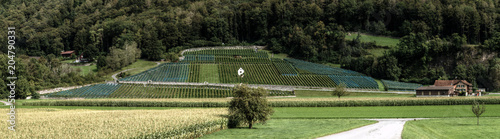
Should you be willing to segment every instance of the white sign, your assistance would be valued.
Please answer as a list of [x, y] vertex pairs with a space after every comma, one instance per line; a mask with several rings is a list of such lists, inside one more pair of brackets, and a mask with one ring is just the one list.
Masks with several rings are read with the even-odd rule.
[[244, 72], [244, 71], [240, 66], [240, 69], [238, 71], [238, 76], [241, 76]]

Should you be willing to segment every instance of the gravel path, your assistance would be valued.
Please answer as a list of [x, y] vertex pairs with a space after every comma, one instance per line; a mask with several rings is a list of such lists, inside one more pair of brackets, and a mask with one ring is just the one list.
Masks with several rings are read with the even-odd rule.
[[378, 123], [370, 125], [365, 126], [351, 130], [319, 138], [317, 139], [401, 139], [401, 134], [403, 130], [404, 125], [406, 121], [424, 119], [422, 118], [417, 118], [413, 119], [367, 119], [370, 120], [374, 120], [378, 121]]

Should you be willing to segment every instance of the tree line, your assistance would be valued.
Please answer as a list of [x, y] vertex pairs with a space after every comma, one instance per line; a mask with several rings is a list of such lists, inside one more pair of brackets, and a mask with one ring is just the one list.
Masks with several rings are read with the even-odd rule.
[[[103, 73], [95, 74], [97, 73], [90, 73], [86, 75], [81, 75], [78, 71], [71, 67], [67, 64], [63, 64], [54, 54], [50, 54], [47, 56], [43, 56], [38, 58], [31, 58], [25, 55], [22, 55], [15, 59], [16, 63], [16, 68], [14, 76], [15, 76], [19, 79], [15, 81], [16, 85], [16, 91], [15, 98], [25, 98], [29, 96], [39, 97], [39, 94], [35, 91], [39, 90], [58, 87], [63, 86], [69, 86], [89, 84], [95, 82], [103, 81], [102, 77]], [[11, 81], [6, 78], [13, 76], [7, 73], [8, 69], [7, 61], [9, 60], [8, 56], [4, 54], [0, 54], [0, 70], [6, 72], [0, 72], [0, 87], [3, 88], [7, 88], [7, 84]], [[7, 98], [10, 94], [9, 90], [5, 89], [1, 89], [0, 92], [0, 98]]]

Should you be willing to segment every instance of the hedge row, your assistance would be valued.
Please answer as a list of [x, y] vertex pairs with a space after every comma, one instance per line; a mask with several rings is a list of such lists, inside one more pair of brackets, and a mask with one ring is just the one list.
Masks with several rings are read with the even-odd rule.
[[[347, 100], [325, 101], [269, 101], [272, 107], [344, 107], [367, 106], [414, 106], [437, 105], [467, 105], [472, 104], [474, 100], [487, 104], [500, 104], [500, 98], [464, 98], [458, 99], [450, 98], [448, 99], [404, 99], [382, 100]], [[57, 100], [53, 101], [42, 101], [24, 102], [23, 105], [30, 106], [95, 106], [118, 107], [228, 107], [228, 102], [169, 102], [168, 100], [162, 101], [134, 101], [126, 100], [128, 101], [112, 100], [101, 100], [97, 101], [93, 100]]]

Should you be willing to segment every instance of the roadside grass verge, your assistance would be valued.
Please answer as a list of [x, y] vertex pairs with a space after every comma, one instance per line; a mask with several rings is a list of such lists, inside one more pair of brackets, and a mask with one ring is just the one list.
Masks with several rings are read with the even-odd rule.
[[349, 119], [306, 119], [271, 119], [265, 125], [258, 124], [253, 127], [256, 129], [248, 129], [248, 127], [244, 127], [238, 128], [228, 129], [216, 132], [202, 137], [202, 138], [213, 139], [219, 139], [223, 138], [234, 139], [238, 138], [239, 139], [274, 138], [294, 138], [299, 139], [304, 138], [314, 138], [328, 135], [341, 132], [346, 131], [366, 125], [376, 123], [376, 121], [361, 120]]
[[[470, 110], [470, 105], [447, 105], [445, 106], [388, 106], [366, 107], [288, 107], [274, 108], [275, 112], [272, 117], [272, 119], [331, 119], [366, 118], [436, 118], [469, 117], [476, 117]], [[481, 117], [500, 117], [500, 105], [486, 105], [487, 111]]]
[[[445, 138], [455, 139], [460, 138], [480, 138], [484, 139], [489, 138], [496, 138], [500, 137], [500, 132], [497, 130], [500, 129], [500, 117], [485, 117], [480, 119], [480, 125], [476, 125], [476, 118], [449, 118], [431, 119], [412, 121], [408, 121], [405, 125], [402, 135], [402, 139], [410, 139], [417, 138], [422, 139]], [[492, 110], [489, 110], [484, 113], [496, 113]]]

